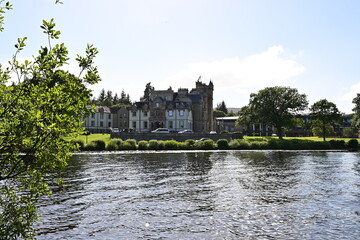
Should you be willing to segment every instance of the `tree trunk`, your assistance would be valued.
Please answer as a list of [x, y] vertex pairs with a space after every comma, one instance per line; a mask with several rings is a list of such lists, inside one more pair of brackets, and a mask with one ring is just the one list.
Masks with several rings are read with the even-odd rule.
[[323, 125], [323, 141], [326, 141], [326, 126], [324, 122]]
[[284, 139], [283, 138], [283, 130], [281, 126], [280, 127], [276, 127], [277, 129], [278, 135], [280, 140]]

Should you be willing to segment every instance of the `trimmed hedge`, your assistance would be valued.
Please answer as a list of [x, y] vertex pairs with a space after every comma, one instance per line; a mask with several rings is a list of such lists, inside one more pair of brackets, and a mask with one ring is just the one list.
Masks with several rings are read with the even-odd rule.
[[251, 138], [247, 139], [234, 139], [229, 142], [227, 139], [219, 139], [216, 143], [210, 139], [203, 141], [197, 141], [190, 139], [183, 142], [178, 142], [174, 140], [170, 140], [164, 141], [160, 140], [140, 141], [138, 142], [134, 139], [128, 139], [124, 141], [120, 139], [113, 139], [106, 145], [103, 140], [98, 140], [92, 141], [88, 144], [86, 146], [82, 140], [72, 140], [71, 143], [78, 146], [79, 150], [88, 151], [96, 151], [107, 150], [111, 151], [128, 150], [211, 150], [215, 149], [224, 150], [230, 149], [239, 150], [249, 150], [247, 149], [256, 150], [270, 149], [289, 150], [321, 150], [340, 149], [353, 151], [357, 151], [359, 147], [358, 139], [352, 139], [347, 142], [343, 140], [316, 141], [296, 139], [286, 140], [288, 139], [282, 140], [271, 138]]

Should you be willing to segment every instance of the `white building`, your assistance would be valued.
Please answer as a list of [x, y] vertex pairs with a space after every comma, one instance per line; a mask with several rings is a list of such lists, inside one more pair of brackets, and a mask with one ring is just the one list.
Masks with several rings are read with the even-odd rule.
[[111, 131], [112, 125], [112, 115], [109, 107], [103, 106], [97, 106], [95, 112], [93, 113], [89, 116], [84, 119], [84, 122], [83, 126], [85, 127], [86, 131], [88, 131], [92, 133], [108, 133]]

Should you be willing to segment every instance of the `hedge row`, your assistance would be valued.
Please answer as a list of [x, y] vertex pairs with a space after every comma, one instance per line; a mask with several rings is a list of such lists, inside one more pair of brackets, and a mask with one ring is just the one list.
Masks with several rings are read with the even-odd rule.
[[73, 140], [72, 142], [78, 145], [80, 151], [97, 151], [106, 150], [110, 151], [127, 150], [211, 150], [216, 149], [225, 150], [229, 149], [244, 150], [260, 150], [264, 149], [285, 150], [330, 150], [335, 149], [357, 151], [358, 147], [358, 142], [355, 138], [346, 142], [343, 140], [334, 140], [321, 142], [319, 141], [303, 140], [293, 139], [289, 140], [269, 139], [264, 139], [253, 140], [255, 139], [236, 139], [229, 141], [225, 139], [220, 139], [215, 142], [210, 139], [203, 141], [197, 141], [189, 139], [184, 142], [178, 142], [174, 140], [170, 140], [164, 141], [160, 140], [140, 141], [137, 142], [135, 139], [128, 139], [124, 141], [120, 139], [113, 139], [106, 145], [104, 141], [100, 140], [93, 141], [88, 144], [84, 144], [83, 140]]

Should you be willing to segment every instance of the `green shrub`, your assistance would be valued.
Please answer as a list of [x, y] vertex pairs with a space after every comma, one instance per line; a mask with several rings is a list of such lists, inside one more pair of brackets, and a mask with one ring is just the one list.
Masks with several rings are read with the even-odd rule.
[[268, 147], [268, 142], [260, 141], [254, 141], [250, 143], [250, 148], [253, 149], [257, 149], [255, 150], [262, 149], [267, 149]]
[[245, 149], [250, 149], [250, 142], [248, 140], [244, 139], [238, 139], [239, 146], [238, 149], [242, 149], [247, 150]]
[[344, 149], [346, 148], [345, 143], [345, 141], [343, 140], [330, 140], [329, 142], [332, 149]]
[[84, 150], [95, 151], [101, 151], [106, 149], [106, 145], [104, 141], [102, 140], [95, 140], [93, 141], [92, 141], [87, 145], [84, 147]]
[[177, 150], [178, 148], [178, 142], [174, 140], [168, 140], [164, 142], [164, 144], [165, 150]]
[[141, 150], [147, 150], [148, 148], [148, 142], [146, 141], [139, 141], [138, 144], [138, 149]]
[[127, 139], [127, 140], [123, 142], [122, 149], [125, 150], [135, 150], [137, 149], [136, 140], [134, 139]]
[[190, 150], [195, 149], [195, 142], [196, 144], [195, 140], [191, 139], [189, 139], [185, 141], [186, 149]]
[[234, 139], [230, 141], [229, 146], [231, 149], [239, 149], [239, 147], [240, 145], [238, 140], [236, 139]]
[[178, 144], [178, 149], [181, 150], [190, 150], [189, 146], [185, 143], [187, 142], [180, 142], [176, 143]]
[[77, 139], [73, 139], [75, 140], [71, 140], [71, 142], [73, 145], [77, 145], [77, 147], [80, 151], [83, 150], [84, 150], [85, 146], [85, 144], [83, 140]]
[[148, 149], [153, 150], [157, 150], [159, 149], [159, 145], [157, 140], [151, 139], [153, 140], [150, 140], [148, 145]]
[[112, 150], [118, 150], [122, 148], [123, 140], [119, 139], [111, 139], [109, 143], [107, 144], [106, 149], [111, 151]]
[[352, 139], [348, 141], [347, 144], [347, 148], [352, 151], [357, 151], [358, 149], [358, 144], [359, 146], [358, 141], [357, 139]]
[[216, 142], [217, 144], [218, 149], [225, 150], [230, 148], [227, 139], [220, 139]]
[[211, 150], [215, 148], [215, 144], [213, 140], [209, 139], [206, 140], [197, 142], [196, 143], [195, 145], [196, 149], [203, 150]]
[[331, 149], [331, 146], [329, 142], [327, 141], [309, 141], [308, 144], [309, 144], [309, 148], [307, 149], [316, 150], [324, 150]]
[[165, 146], [164, 141], [160, 141], [162, 140], [158, 141], [158, 149], [161, 150], [165, 150]]

